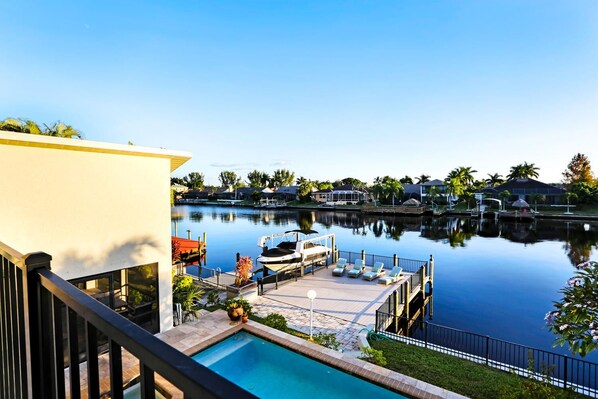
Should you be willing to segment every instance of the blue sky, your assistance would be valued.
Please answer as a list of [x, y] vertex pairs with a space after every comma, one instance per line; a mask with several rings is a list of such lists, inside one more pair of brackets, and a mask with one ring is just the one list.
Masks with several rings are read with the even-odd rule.
[[585, 153], [598, 169], [598, 1], [528, 1], [219, 1], [109, 1], [0, 2], [0, 48], [4, 57], [0, 65], [0, 117], [24, 117], [48, 123], [59, 119], [81, 129], [87, 139], [191, 151], [194, 158], [174, 175], [197, 171], [205, 173], [207, 183], [216, 184], [219, 172], [229, 168], [244, 177], [251, 170], [291, 169], [298, 176], [321, 180], [354, 177], [370, 182], [377, 176], [429, 175], [443, 179], [452, 168], [471, 165], [482, 179], [489, 173], [508, 174], [509, 167], [526, 161], [540, 166], [540, 180], [556, 182], [575, 153]]

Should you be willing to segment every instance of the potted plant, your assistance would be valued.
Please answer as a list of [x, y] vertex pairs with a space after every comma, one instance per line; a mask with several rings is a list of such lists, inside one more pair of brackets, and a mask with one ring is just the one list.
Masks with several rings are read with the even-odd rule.
[[246, 316], [248, 317], [252, 310], [252, 306], [248, 301], [241, 297], [237, 297], [239, 298], [230, 299], [226, 301], [224, 305], [226, 310], [229, 317], [232, 321], [237, 321]]
[[252, 280], [251, 279], [253, 264], [251, 258], [248, 256], [238, 256], [235, 268], [235, 282], [231, 285], [227, 285], [227, 298], [235, 298], [239, 296], [243, 296], [246, 298], [252, 298], [257, 296], [257, 282]]

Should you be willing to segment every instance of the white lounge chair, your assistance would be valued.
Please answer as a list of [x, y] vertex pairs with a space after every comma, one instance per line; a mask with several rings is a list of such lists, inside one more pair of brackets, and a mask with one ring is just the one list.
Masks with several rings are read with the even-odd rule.
[[357, 259], [354, 264], [351, 270], [349, 270], [348, 275], [349, 277], [356, 278], [360, 276], [365, 270], [365, 262], [361, 259]]
[[363, 278], [366, 280], [371, 281], [381, 276], [385, 273], [384, 268], [384, 263], [382, 262], [375, 262], [375, 263], [371, 270], [370, 271], [363, 274]]
[[380, 277], [378, 281], [379, 283], [387, 285], [390, 284], [394, 283], [398, 281], [402, 272], [402, 268], [395, 266], [387, 276]]
[[344, 273], [347, 267], [347, 260], [344, 258], [339, 258], [337, 262], [336, 267], [333, 269], [332, 274], [334, 276], [342, 276]]

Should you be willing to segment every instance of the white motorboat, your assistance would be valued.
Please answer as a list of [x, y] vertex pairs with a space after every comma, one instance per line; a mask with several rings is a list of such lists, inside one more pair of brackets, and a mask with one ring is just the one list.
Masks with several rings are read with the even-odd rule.
[[270, 235], [261, 237], [258, 241], [258, 246], [262, 248], [262, 253], [256, 260], [268, 269], [276, 272], [295, 267], [312, 265], [316, 263], [326, 261], [332, 250], [332, 242], [334, 235], [330, 234], [322, 236], [316, 236], [317, 232], [313, 230], [293, 230]]

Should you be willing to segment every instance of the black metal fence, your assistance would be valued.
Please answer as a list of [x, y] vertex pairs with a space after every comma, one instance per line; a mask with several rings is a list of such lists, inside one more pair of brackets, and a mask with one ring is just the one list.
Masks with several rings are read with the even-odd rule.
[[364, 254], [366, 265], [372, 266], [376, 262], [384, 262], [384, 269], [392, 269], [394, 265], [395, 258], [398, 266], [402, 268], [404, 272], [415, 273], [423, 266], [427, 266], [426, 274], [430, 275], [429, 266], [429, 262], [425, 261], [408, 259], [391, 256], [386, 256], [355, 252], [338, 250], [338, 257], [347, 259], [348, 263], [354, 263], [356, 259], [361, 259]]
[[[122, 353], [125, 349], [139, 361], [141, 397], [152, 397], [155, 390], [154, 372], [159, 374], [183, 392], [185, 398], [255, 398], [255, 396], [201, 365], [84, 293], [52, 272], [50, 268], [51, 257], [44, 253], [22, 255], [0, 242], [0, 398], [65, 399], [67, 390], [71, 399], [80, 399], [82, 390], [79, 357], [79, 345], [84, 345], [87, 362], [87, 396], [92, 399], [100, 398], [101, 377], [98, 359], [98, 335], [102, 335], [108, 342], [109, 368], [110, 398], [123, 399], [123, 374]], [[77, 326], [80, 321], [85, 327], [82, 336]], [[68, 379], [64, 378], [68, 369]]]
[[[570, 388], [582, 394], [594, 397], [598, 397], [598, 364], [560, 354], [489, 337], [431, 323], [421, 320], [408, 320], [404, 318], [397, 318], [393, 313], [385, 313], [378, 309], [376, 313], [376, 332], [396, 340], [418, 345], [505, 371], [511, 371], [526, 377], [541, 378], [548, 376], [551, 384], [564, 388]], [[409, 331], [409, 337], [386, 331], [387, 322], [392, 319], [400, 319], [404, 324], [408, 322], [415, 323]]]

